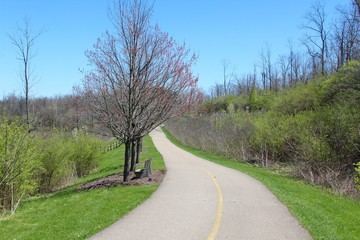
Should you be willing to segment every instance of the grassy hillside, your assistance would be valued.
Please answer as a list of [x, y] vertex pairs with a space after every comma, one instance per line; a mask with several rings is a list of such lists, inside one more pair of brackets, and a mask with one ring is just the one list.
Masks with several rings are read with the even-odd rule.
[[314, 239], [345, 239], [343, 240], [357, 239], [360, 235], [360, 230], [359, 226], [360, 220], [360, 202], [349, 198], [332, 194], [327, 190], [304, 183], [303, 181], [297, 180], [283, 174], [264, 168], [253, 166], [244, 162], [240, 162], [218, 155], [209, 153], [183, 145], [165, 130], [166, 135], [173, 143], [187, 151], [192, 153], [197, 156], [236, 170], [243, 172], [259, 180], [282, 202], [287, 206], [289, 210], [298, 220], [304, 228], [306, 228]]
[[200, 110], [201, 114], [189, 116], [168, 123], [167, 127], [172, 134], [183, 143], [189, 146], [266, 167], [280, 168], [293, 176], [304, 179], [312, 184], [325, 186], [330, 188], [338, 194], [348, 194], [354, 196], [359, 196], [354, 183], [356, 173], [354, 165], [360, 161], [360, 62], [350, 62], [332, 75], [313, 79], [308, 82], [277, 91], [271, 90], [253, 89], [250, 93], [237, 96], [226, 96], [215, 99], [209, 100], [202, 105]]
[[[85, 177], [80, 179], [72, 186], [54, 193], [31, 198], [23, 202], [15, 214], [4, 219], [0, 219], [0, 239], [85, 239], [108, 226], [126, 214], [144, 201], [157, 189], [158, 185], [140, 186], [119, 186], [94, 190], [82, 191], [75, 190], [79, 184], [83, 183], [119, 172], [121, 168], [124, 151], [122, 147], [119, 148], [105, 153], [97, 171]], [[164, 163], [162, 157], [155, 149], [150, 137], [145, 137], [143, 151], [141, 158], [141, 163], [150, 156], [152, 159], [152, 169], [164, 169]]]

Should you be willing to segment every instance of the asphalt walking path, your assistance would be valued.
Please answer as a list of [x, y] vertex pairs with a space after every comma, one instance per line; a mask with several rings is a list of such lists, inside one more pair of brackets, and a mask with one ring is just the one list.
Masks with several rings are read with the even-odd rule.
[[299, 224], [284, 205], [261, 183], [245, 174], [199, 158], [173, 145], [160, 130], [155, 130], [150, 134], [158, 151], [163, 155], [167, 169], [167, 173], [162, 183], [156, 192], [140, 206], [118, 221], [98, 234], [94, 235], [91, 239], [109, 239], [138, 240], [142, 239], [155, 240], [229, 239], [233, 240], [242, 239], [256, 240], [261, 239], [292, 239], [312, 239], [309, 235]]

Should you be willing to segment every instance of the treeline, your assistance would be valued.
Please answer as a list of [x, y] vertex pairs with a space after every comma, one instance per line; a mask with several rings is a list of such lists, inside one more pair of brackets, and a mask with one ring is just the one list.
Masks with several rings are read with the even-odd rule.
[[229, 95], [249, 94], [255, 88], [274, 91], [278, 91], [282, 89], [306, 83], [315, 77], [327, 75], [334, 73], [346, 63], [353, 60], [360, 60], [360, 5], [359, 1], [351, 0], [347, 6], [339, 6], [335, 9], [331, 9], [331, 12], [326, 9], [326, 5], [320, 2], [314, 3], [309, 10], [304, 16], [304, 20], [299, 29], [302, 33], [302, 37], [296, 41], [289, 41], [288, 46], [288, 52], [275, 57], [271, 53], [271, 44], [267, 44], [259, 52], [258, 60], [254, 65], [253, 70], [248, 73], [242, 74], [236, 74], [229, 62], [223, 61], [223, 79], [212, 87], [209, 93], [209, 98], [214, 98]]
[[0, 205], [3, 215], [9, 212], [14, 213], [21, 200], [31, 195], [53, 191], [70, 183], [75, 179], [86, 175], [92, 170], [96, 168], [98, 160], [100, 159], [104, 146], [102, 141], [87, 134], [86, 131], [76, 129], [71, 132], [67, 132], [55, 130], [44, 132], [34, 131], [29, 133], [29, 127], [21, 122], [16, 118], [10, 121], [4, 116], [0, 121]]
[[340, 194], [346, 193], [356, 195], [355, 180], [359, 177], [356, 173], [354, 164], [358, 164], [356, 168], [359, 174], [360, 156], [360, 62], [352, 61], [340, 68], [338, 72], [326, 77], [319, 77], [293, 87], [277, 91], [273, 90], [253, 89], [250, 94], [243, 94], [238, 96], [230, 95], [204, 102], [200, 108], [199, 114], [168, 122], [167, 127], [170, 133], [186, 145], [207, 151], [224, 155], [237, 160], [243, 160], [253, 164], [269, 167], [277, 168], [294, 176], [302, 178], [314, 184], [320, 184], [330, 187], [336, 192]]
[[[33, 128], [40, 129], [49, 129], [54, 128], [66, 130], [71, 130], [79, 126], [80, 116], [78, 108], [77, 98], [71, 94], [66, 96], [32, 98], [29, 99], [29, 120]], [[24, 97], [13, 94], [5, 95], [0, 102], [0, 115], [5, 116], [10, 120], [17, 118], [23, 122], [26, 117], [26, 102]]]
[[[83, 104], [84, 99], [76, 95], [66, 95], [64, 96], [30, 98], [28, 102], [29, 110], [29, 122], [31, 126], [31, 131], [51, 131], [52, 129], [56, 129], [67, 132], [71, 131], [76, 128], [81, 128], [82, 126], [86, 126], [87, 131], [95, 136], [102, 138], [107, 139], [112, 135], [109, 130], [96, 123], [91, 115], [87, 113], [86, 109], [84, 109], [85, 104]], [[21, 123], [26, 123], [26, 117], [25, 98], [14, 94], [10, 94], [3, 97], [0, 101], [0, 116], [5, 117], [11, 122], [14, 119], [18, 119]]]
[[0, 207], [4, 215], [8, 212], [14, 213], [22, 199], [35, 194], [51, 192], [69, 184], [77, 178], [86, 175], [91, 171], [95, 169], [104, 149], [104, 139], [108, 139], [107, 131], [94, 122], [80, 107], [80, 98], [72, 95], [48, 98], [32, 98], [28, 99], [29, 113], [29, 125], [27, 119], [25, 98], [11, 94], [0, 99]]

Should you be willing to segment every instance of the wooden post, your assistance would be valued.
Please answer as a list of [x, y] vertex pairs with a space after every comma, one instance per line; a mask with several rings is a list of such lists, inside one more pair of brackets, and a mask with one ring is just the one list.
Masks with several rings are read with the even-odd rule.
[[151, 158], [147, 158], [149, 159], [146, 159], [144, 169], [145, 167], [144, 173], [143, 171], [142, 177], [149, 177], [150, 179], [151, 175]]

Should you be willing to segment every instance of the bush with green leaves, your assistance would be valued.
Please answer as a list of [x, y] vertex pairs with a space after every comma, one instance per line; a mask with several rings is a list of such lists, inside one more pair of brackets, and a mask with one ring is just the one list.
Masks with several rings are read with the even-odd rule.
[[40, 153], [36, 146], [37, 146], [37, 140], [33, 135], [29, 133], [28, 126], [21, 124], [17, 119], [11, 122], [4, 118], [0, 120], [0, 206], [4, 214], [9, 211], [13, 214], [21, 200], [37, 190], [39, 178], [37, 177], [43, 171], [40, 160]]
[[269, 110], [273, 107], [275, 98], [275, 94], [271, 91], [263, 91], [265, 90], [260, 91], [253, 89], [250, 94], [247, 102], [247, 106], [250, 107], [250, 111], [254, 112], [255, 111], [260, 111], [265, 112]]
[[314, 81], [307, 84], [299, 85], [294, 88], [290, 88], [282, 90], [279, 94], [275, 100], [273, 111], [284, 113], [282, 114], [294, 115], [303, 111], [315, 110], [319, 105], [319, 92], [322, 86]]
[[235, 106], [235, 102], [241, 102], [245, 96], [227, 96], [206, 102], [204, 109], [211, 109], [211, 115], [184, 119], [180, 122], [170, 122], [168, 126], [170, 132], [185, 144], [204, 150], [221, 154], [232, 158], [254, 162], [267, 167], [279, 163], [292, 169], [292, 174], [306, 179], [315, 184], [321, 184], [332, 187], [336, 192], [341, 193], [350, 189], [353, 184], [351, 180], [354, 173], [353, 164], [358, 163], [360, 155], [360, 62], [354, 61], [348, 63], [333, 75], [314, 79], [305, 84], [275, 92], [254, 89], [248, 97], [245, 106], [249, 107], [248, 111]]
[[356, 106], [360, 107], [360, 62], [356, 61], [351, 61], [341, 68], [336, 73], [331, 76], [324, 82], [323, 87], [322, 100], [323, 104], [331, 104], [338, 103]]
[[83, 130], [74, 130], [72, 133], [71, 143], [72, 147], [70, 155], [70, 161], [74, 164], [75, 172], [77, 177], [82, 177], [88, 174], [92, 170], [96, 168], [98, 164], [98, 160], [100, 159], [104, 146], [103, 142], [89, 135]]
[[102, 141], [90, 135], [86, 134], [84, 130], [75, 130], [71, 133], [61, 132], [54, 129], [52, 132], [47, 134], [47, 136], [43, 136], [43, 144], [42, 148], [44, 153], [41, 158], [41, 161], [45, 170], [41, 175], [41, 182], [40, 186], [41, 192], [47, 192], [55, 190], [70, 183], [77, 178], [89, 174], [89, 172], [95, 169], [100, 158], [104, 145]]
[[41, 147], [43, 153], [41, 159], [42, 165], [44, 169], [40, 176], [40, 192], [49, 192], [57, 189], [69, 182], [73, 177], [74, 169], [73, 165], [70, 160], [71, 148], [70, 139], [69, 134], [53, 129], [50, 133], [45, 134], [47, 136], [42, 136]]
[[356, 171], [354, 179], [357, 189], [360, 191], [360, 163], [359, 161], [356, 165], [355, 163], [355, 171]]

